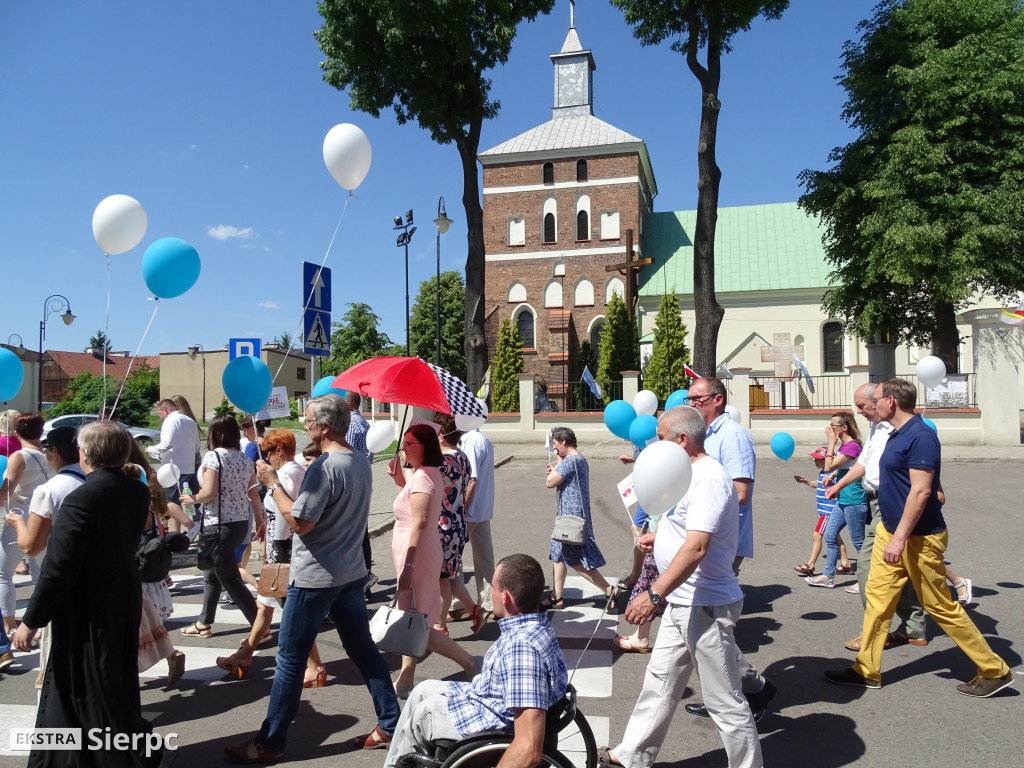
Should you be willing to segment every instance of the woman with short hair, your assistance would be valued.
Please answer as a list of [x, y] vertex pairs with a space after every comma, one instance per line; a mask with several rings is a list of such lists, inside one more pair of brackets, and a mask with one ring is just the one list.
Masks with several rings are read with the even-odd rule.
[[251, 625], [257, 617], [256, 601], [244, 584], [239, 574], [235, 551], [243, 543], [248, 530], [250, 514], [255, 514], [257, 522], [257, 536], [261, 538], [263, 532], [262, 507], [256, 489], [257, 483], [252, 462], [240, 452], [240, 431], [235, 417], [225, 414], [216, 416], [210, 423], [207, 442], [208, 451], [202, 462], [202, 489], [197, 493], [179, 497], [182, 504], [204, 504], [203, 531], [216, 530], [219, 538], [216, 567], [204, 572], [204, 594], [201, 618], [180, 631], [187, 636], [206, 638], [212, 637], [212, 628], [222, 588], [226, 590]]

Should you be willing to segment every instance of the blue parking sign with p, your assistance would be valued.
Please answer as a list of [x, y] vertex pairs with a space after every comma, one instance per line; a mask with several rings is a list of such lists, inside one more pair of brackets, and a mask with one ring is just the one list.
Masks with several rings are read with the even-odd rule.
[[229, 340], [229, 361], [242, 356], [251, 356], [260, 357], [261, 347], [261, 339], [257, 338], [234, 338]]

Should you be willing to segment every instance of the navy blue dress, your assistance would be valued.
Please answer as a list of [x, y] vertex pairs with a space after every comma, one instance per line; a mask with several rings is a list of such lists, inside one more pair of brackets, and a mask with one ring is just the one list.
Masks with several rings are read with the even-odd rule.
[[568, 454], [554, 470], [565, 479], [557, 488], [557, 515], [571, 515], [584, 518], [584, 542], [580, 545], [576, 545], [550, 540], [549, 559], [554, 562], [564, 562], [569, 568], [581, 565], [587, 570], [599, 568], [605, 565], [606, 561], [597, 545], [594, 535], [590, 509], [589, 482], [589, 467], [585, 459], [579, 454]]

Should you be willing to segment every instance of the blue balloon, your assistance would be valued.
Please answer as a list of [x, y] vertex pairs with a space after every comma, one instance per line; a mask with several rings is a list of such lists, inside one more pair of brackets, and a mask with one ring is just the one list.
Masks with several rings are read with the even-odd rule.
[[656, 438], [658, 419], [652, 415], [642, 415], [635, 418], [629, 429], [629, 437], [631, 441], [638, 449], [642, 450], [646, 447], [649, 440]]
[[168, 237], [156, 241], [147, 248], [142, 259], [142, 270], [144, 279], [151, 292], [159, 298], [174, 298], [187, 292], [198, 280], [201, 269], [200, 257], [194, 247], [179, 238]]
[[623, 439], [629, 439], [630, 426], [637, 417], [636, 411], [631, 404], [623, 400], [614, 400], [607, 405], [604, 412], [604, 421], [609, 430], [615, 435]]
[[0, 476], [2, 476], [5, 471], [7, 467], [8, 461], [8, 457], [4, 455], [0, 455]]
[[225, 394], [230, 402], [245, 413], [254, 414], [264, 408], [270, 396], [273, 384], [271, 371], [262, 360], [253, 356], [248, 355], [238, 357], [228, 363], [222, 377], [222, 386]]
[[0, 347], [0, 401], [6, 402], [14, 398], [17, 394], [23, 382], [24, 374], [22, 363], [16, 354], [5, 348]]
[[771, 437], [770, 444], [771, 449], [776, 456], [784, 461], [789, 459], [793, 455], [795, 448], [795, 442], [793, 437], [787, 433], [782, 432], [778, 432]]
[[333, 387], [332, 384], [336, 377], [332, 375], [321, 378], [312, 389], [311, 397], [316, 397], [327, 394], [335, 394], [344, 398], [347, 392], [343, 389]]
[[926, 417], [922, 417], [923, 422], [937, 434], [937, 425], [930, 419]]
[[680, 389], [670, 394], [666, 401], [665, 410], [681, 405], [688, 405], [689, 403], [688, 399], [689, 395], [688, 389]]

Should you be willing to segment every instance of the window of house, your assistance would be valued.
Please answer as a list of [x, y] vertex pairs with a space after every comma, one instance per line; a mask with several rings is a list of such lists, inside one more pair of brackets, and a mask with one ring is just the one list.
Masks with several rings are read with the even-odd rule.
[[576, 241], [586, 241], [590, 240], [590, 199], [588, 195], [580, 195], [576, 202]]
[[510, 217], [508, 220], [508, 243], [510, 246], [525, 245], [525, 221], [524, 217]]
[[592, 306], [594, 303], [594, 290], [593, 285], [589, 280], [583, 279], [576, 285], [574, 293], [574, 304], [577, 306]]
[[557, 240], [557, 204], [553, 197], [545, 199], [542, 207], [543, 223], [543, 243], [555, 243]]
[[823, 373], [844, 373], [844, 348], [842, 336], [843, 330], [842, 324], [838, 322], [826, 322], [822, 328], [823, 354]]
[[518, 315], [516, 319], [516, 324], [524, 349], [531, 349], [535, 347], [534, 316], [528, 309], [524, 309]]
[[544, 295], [544, 304], [545, 308], [554, 307], [562, 308], [563, 304], [562, 286], [559, 280], [552, 280], [545, 286]]
[[595, 323], [591, 328], [590, 337], [591, 345], [595, 358], [599, 358], [600, 354], [600, 346], [604, 328], [604, 320]]
[[588, 180], [588, 167], [587, 160], [581, 159], [577, 161], [576, 170], [577, 182], [584, 182]]
[[508, 301], [511, 302], [521, 303], [527, 301], [527, 292], [525, 287], [522, 283], [516, 282], [510, 287], [508, 295]]
[[302, 381], [306, 380], [306, 367], [297, 367], [296, 372], [296, 379]]
[[554, 167], [552, 162], [546, 162], [543, 166], [543, 184], [554, 184]]

